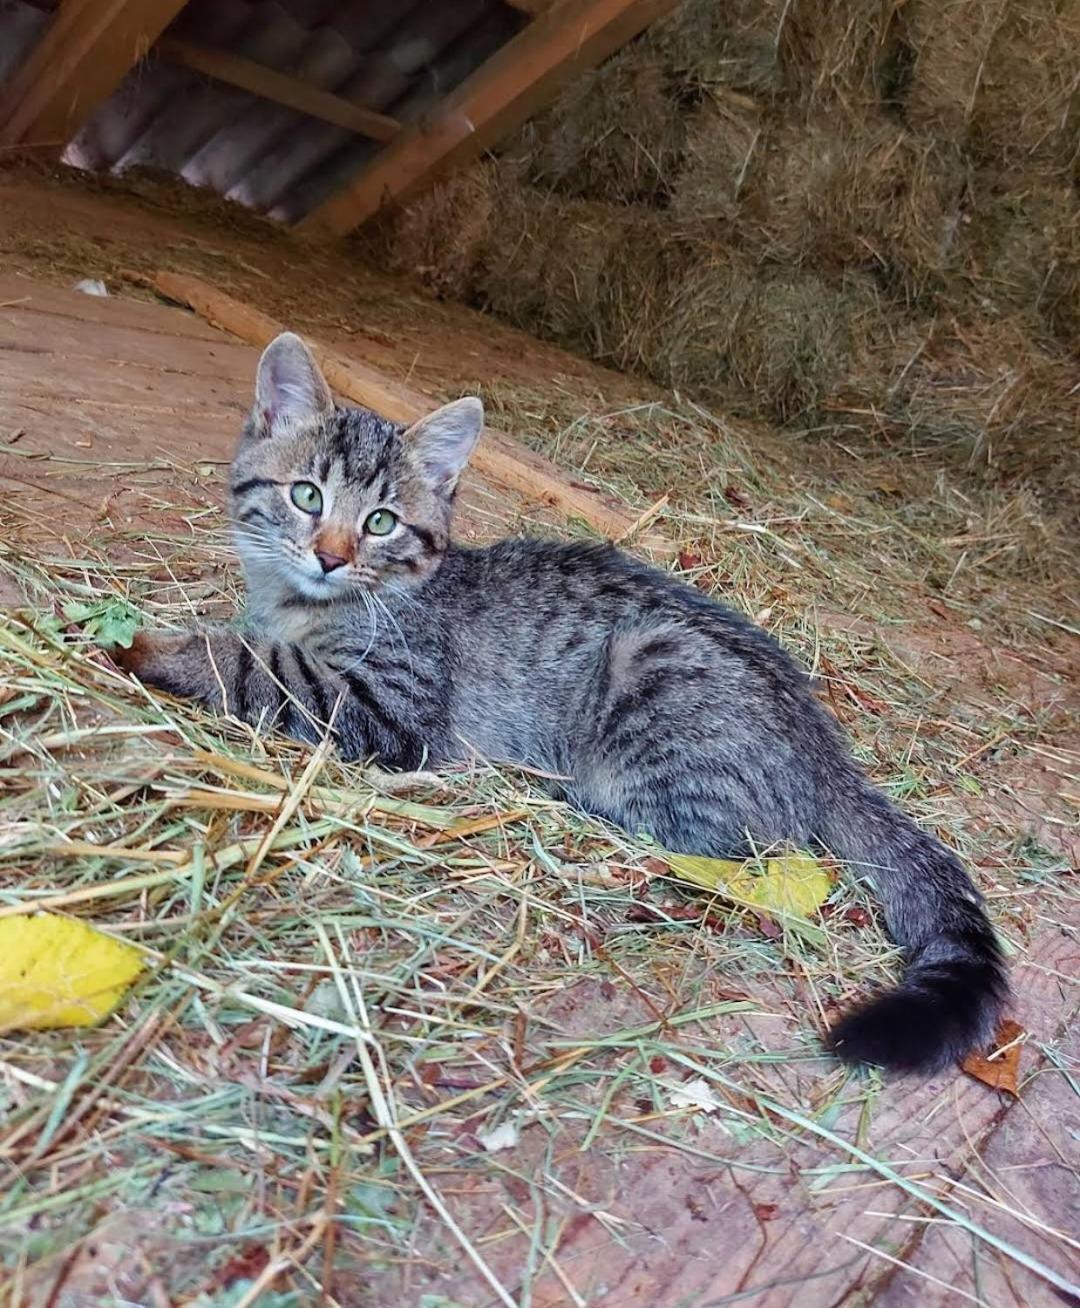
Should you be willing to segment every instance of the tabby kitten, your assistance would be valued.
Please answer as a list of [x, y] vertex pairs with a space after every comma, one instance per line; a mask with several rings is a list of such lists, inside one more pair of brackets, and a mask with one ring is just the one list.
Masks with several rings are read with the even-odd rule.
[[978, 894], [955, 855], [893, 807], [853, 762], [835, 724], [813, 698], [807, 677], [772, 638], [735, 612], [611, 547], [509, 539], [479, 550], [450, 543], [454, 489], [482, 427], [482, 405], [471, 397], [446, 405], [405, 431], [365, 410], [336, 408], [313, 358], [297, 336], [284, 333], [268, 347], [259, 363], [255, 403], [231, 469], [230, 512], [246, 575], [249, 608], [241, 625], [180, 634], [140, 632], [131, 648], [112, 655], [143, 682], [312, 743], [329, 731], [343, 756], [408, 769], [479, 757], [522, 764], [565, 778], [560, 791], [571, 803], [682, 852], [736, 857], [775, 843], [819, 844], [856, 866], [876, 887], [890, 932], [908, 955], [902, 983], [844, 1018], [830, 1033], [829, 1045], [843, 1059], [932, 1072], [989, 1040], [1008, 991], [1002, 957]]

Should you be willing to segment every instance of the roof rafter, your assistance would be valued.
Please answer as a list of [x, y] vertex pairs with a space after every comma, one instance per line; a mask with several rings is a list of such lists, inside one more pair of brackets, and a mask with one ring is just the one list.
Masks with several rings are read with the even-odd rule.
[[186, 0], [64, 0], [53, 20], [0, 97], [0, 144], [33, 146], [58, 154], [118, 85], [180, 11]]
[[384, 142], [392, 140], [400, 130], [400, 124], [393, 118], [371, 110], [295, 77], [224, 50], [219, 50], [166, 35], [156, 45], [155, 52], [169, 61], [287, 107], [366, 137]]
[[402, 131], [351, 183], [325, 201], [304, 220], [303, 227], [343, 234], [364, 223], [384, 206], [402, 203], [447, 170], [478, 156], [543, 106], [576, 71], [596, 65], [655, 20], [675, 7], [679, 0], [556, 0], [417, 124]]

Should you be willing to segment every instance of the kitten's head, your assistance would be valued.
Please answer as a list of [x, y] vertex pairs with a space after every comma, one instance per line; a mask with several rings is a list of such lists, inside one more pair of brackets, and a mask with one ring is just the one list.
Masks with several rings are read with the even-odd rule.
[[481, 401], [466, 397], [438, 409], [406, 430], [363, 409], [336, 409], [327, 385], [306, 345], [296, 336], [286, 332], [268, 346], [259, 362], [254, 409], [247, 423], [230, 474], [230, 513], [239, 549], [249, 571], [313, 602], [338, 600], [354, 592], [423, 581], [437, 568], [447, 548], [455, 487], [484, 422]]

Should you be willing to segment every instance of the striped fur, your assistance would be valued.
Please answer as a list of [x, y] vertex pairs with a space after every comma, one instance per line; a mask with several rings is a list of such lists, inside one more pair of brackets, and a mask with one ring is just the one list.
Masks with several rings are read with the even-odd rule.
[[[845, 1019], [830, 1035], [841, 1057], [932, 1071], [990, 1038], [1007, 992], [1000, 952], [973, 885], [956, 858], [871, 788], [797, 666], [773, 639], [735, 612], [610, 547], [515, 540], [473, 550], [449, 542], [454, 487], [482, 424], [477, 400], [449, 405], [407, 432], [364, 411], [335, 409], [313, 362], [294, 336], [271, 345], [260, 367], [256, 406], [232, 467], [230, 508], [248, 584], [249, 608], [243, 625], [180, 636], [144, 634], [118, 658], [144, 681], [270, 729], [315, 742], [330, 729], [342, 754], [408, 769], [469, 758], [516, 762], [565, 778], [560, 788], [567, 801], [684, 852], [730, 856], [777, 844], [820, 844], [854, 864], [876, 886], [892, 936], [906, 949], [909, 964], [901, 985]], [[306, 515], [290, 501], [290, 487], [299, 480], [318, 486], [324, 512]], [[391, 511], [398, 524], [388, 536], [372, 536], [363, 526], [374, 510]], [[328, 540], [348, 563], [324, 576], [313, 552]]]

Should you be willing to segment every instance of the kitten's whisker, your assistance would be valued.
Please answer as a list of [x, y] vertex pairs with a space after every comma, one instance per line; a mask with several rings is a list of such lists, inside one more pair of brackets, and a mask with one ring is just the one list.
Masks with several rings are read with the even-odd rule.
[[368, 643], [360, 657], [351, 665], [349, 670], [354, 670], [363, 664], [374, 645], [378, 629], [377, 614], [371, 602], [371, 597], [367, 591], [361, 591], [365, 606], [371, 625]]
[[409, 663], [411, 671], [415, 671], [412, 653], [404, 633], [396, 618], [377, 593], [371, 593], [371, 600], [382, 612], [393, 627], [399, 639]]

